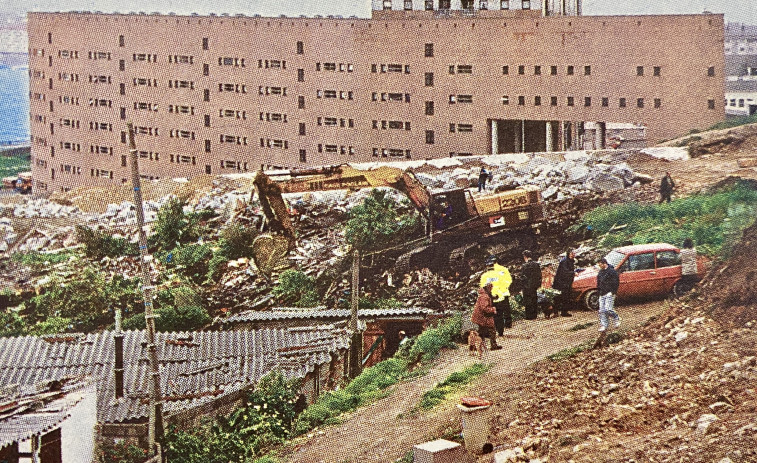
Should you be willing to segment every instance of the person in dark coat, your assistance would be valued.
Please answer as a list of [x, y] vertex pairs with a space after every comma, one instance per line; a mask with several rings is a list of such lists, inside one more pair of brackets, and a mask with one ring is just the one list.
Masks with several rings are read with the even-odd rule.
[[619, 276], [616, 270], [603, 258], [598, 263], [600, 270], [597, 275], [597, 285], [599, 296], [599, 309], [598, 313], [599, 319], [599, 329], [600, 335], [594, 346], [596, 348], [606, 345], [606, 335], [610, 319], [614, 321], [614, 327], [617, 328], [621, 325], [621, 320], [614, 308], [614, 302], [619, 286]]
[[559, 263], [552, 285], [553, 289], [559, 290], [560, 294], [555, 297], [554, 302], [554, 309], [553, 313], [557, 314], [559, 312], [560, 316], [567, 317], [573, 316], [568, 311], [570, 306], [572, 285], [575, 277], [575, 252], [572, 250], [568, 250], [565, 257]]
[[673, 190], [675, 185], [671, 176], [669, 172], [666, 172], [665, 176], [662, 178], [660, 186], [660, 193], [661, 197], [660, 202], [661, 203], [665, 202], [670, 203]]
[[542, 277], [540, 265], [536, 262], [532, 260], [533, 254], [528, 250], [523, 252], [524, 263], [521, 267], [522, 292], [523, 296], [523, 303], [525, 310], [525, 318], [528, 320], [533, 320], [537, 318], [538, 308], [538, 302], [537, 291], [541, 284]]
[[471, 317], [471, 321], [478, 326], [478, 332], [481, 338], [490, 340], [491, 350], [497, 350], [502, 348], [496, 342], [495, 322], [494, 318], [497, 312], [492, 299], [491, 291], [493, 282], [485, 282], [483, 287], [479, 288], [478, 297]]
[[486, 188], [486, 183], [489, 178], [489, 174], [483, 166], [480, 171], [479, 177], [478, 180], [478, 192], [480, 192]]

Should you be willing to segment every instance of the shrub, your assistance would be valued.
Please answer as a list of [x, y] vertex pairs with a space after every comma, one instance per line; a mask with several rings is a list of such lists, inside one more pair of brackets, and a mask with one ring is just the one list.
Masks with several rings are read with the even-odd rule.
[[143, 463], [147, 458], [147, 452], [130, 440], [126, 440], [116, 443], [101, 443], [98, 452], [98, 461], [102, 463]]
[[9, 337], [22, 335], [25, 330], [25, 321], [15, 312], [0, 311], [0, 337]]
[[107, 233], [101, 232], [82, 225], [76, 225], [76, 231], [77, 241], [84, 246], [84, 251], [86, 256], [94, 259], [101, 259], [105, 257], [109, 257], [113, 258], [128, 255], [137, 255], [139, 251], [137, 244], [130, 242], [123, 238], [114, 237]]
[[413, 361], [420, 359], [426, 362], [433, 360], [444, 347], [456, 347], [455, 341], [459, 338], [462, 327], [462, 314], [459, 313], [440, 323], [437, 327], [426, 330], [417, 337], [408, 354], [408, 360]]
[[156, 246], [164, 250], [172, 249], [181, 244], [196, 241], [200, 236], [198, 224], [202, 216], [196, 213], [185, 214], [183, 209], [186, 203], [176, 198], [171, 198], [167, 203], [162, 206], [158, 212], [157, 216], [149, 242], [150, 246]]
[[417, 230], [419, 223], [418, 217], [414, 215], [400, 215], [397, 211], [402, 207], [386, 195], [387, 191], [373, 189], [360, 206], [355, 207], [350, 211], [349, 218], [345, 228], [346, 241], [355, 248], [365, 252], [381, 248], [393, 241], [410, 234]]
[[69, 329], [72, 325], [72, 321], [70, 318], [58, 317], [51, 317], [47, 319], [29, 327], [27, 331], [28, 334], [38, 336], [62, 333]]
[[42, 268], [51, 265], [67, 262], [73, 258], [75, 259], [76, 253], [75, 251], [63, 251], [55, 253], [44, 254], [36, 251], [29, 251], [27, 252], [18, 252], [13, 254], [11, 258], [12, 261], [17, 262], [28, 267], [37, 268]]
[[178, 272], [190, 279], [197, 284], [202, 283], [205, 279], [208, 272], [209, 262], [214, 253], [207, 244], [189, 244], [187, 245], [180, 245], [174, 248], [170, 254], [170, 260], [167, 265], [175, 267]]
[[[155, 323], [156, 331], [163, 332], [169, 332], [190, 331], [198, 329], [210, 322], [211, 318], [204, 306], [202, 300], [194, 290], [186, 285], [158, 292], [158, 301], [163, 301], [155, 304]], [[124, 330], [145, 329], [146, 323], [143, 312], [125, 319], [122, 326]]]
[[298, 307], [313, 307], [319, 304], [319, 297], [315, 285], [315, 280], [311, 277], [298, 270], [291, 269], [283, 272], [279, 278], [279, 283], [272, 289], [272, 296], [279, 298], [284, 304], [292, 304]]

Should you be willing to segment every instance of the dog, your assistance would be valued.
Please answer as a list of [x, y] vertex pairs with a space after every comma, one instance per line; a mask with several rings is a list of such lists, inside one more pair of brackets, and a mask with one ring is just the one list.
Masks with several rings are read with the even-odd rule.
[[477, 356], [482, 359], [486, 346], [484, 340], [477, 331], [471, 330], [468, 335], [468, 341], [469, 355], [473, 356]]

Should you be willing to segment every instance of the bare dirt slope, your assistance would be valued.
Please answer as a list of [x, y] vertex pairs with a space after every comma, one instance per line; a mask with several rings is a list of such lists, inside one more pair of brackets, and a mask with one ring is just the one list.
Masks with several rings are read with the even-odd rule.
[[[444, 436], [450, 437], [460, 432], [460, 417], [453, 398], [430, 412], [409, 413], [418, 403], [423, 394], [454, 371], [458, 371], [479, 360], [468, 355], [466, 348], [446, 352], [426, 376], [397, 385], [389, 396], [348, 416], [342, 424], [313, 433], [311, 438], [298, 442], [289, 457], [289, 462], [314, 463], [370, 462], [381, 463], [392, 462], [406, 454], [416, 444]], [[498, 393], [502, 380], [528, 365], [549, 355], [596, 337], [596, 314], [587, 312], [577, 312], [573, 318], [541, 319], [534, 321], [520, 321], [499, 340], [504, 349], [487, 353], [484, 362], [493, 364], [491, 370], [477, 380], [471, 391], [495, 401], [495, 411], [500, 412], [512, 406], [510, 399]], [[662, 312], [664, 305], [663, 301], [623, 306], [621, 312], [626, 326], [637, 325]], [[573, 326], [593, 321], [593, 326], [576, 331], [567, 331]], [[480, 388], [488, 384], [498, 386], [490, 390]]]

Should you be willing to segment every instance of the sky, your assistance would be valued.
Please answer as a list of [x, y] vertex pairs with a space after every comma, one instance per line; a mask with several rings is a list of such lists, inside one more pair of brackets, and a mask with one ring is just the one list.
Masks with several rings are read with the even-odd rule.
[[[264, 16], [276, 16], [284, 14], [289, 16], [327, 14], [349, 16], [370, 17], [371, 0], [125, 0], [0, 0], [0, 12], [45, 11], [58, 11], [81, 10], [128, 13], [134, 11], [186, 14], [194, 12], [204, 15], [213, 12], [218, 14], [229, 13], [260, 14]], [[607, 0], [584, 0], [583, 7], [585, 15], [632, 14], [675, 14], [700, 13], [706, 10], [715, 13], [725, 13], [727, 22], [743, 22], [757, 25], [757, 11], [756, 0], [633, 0], [629, 1]]]

